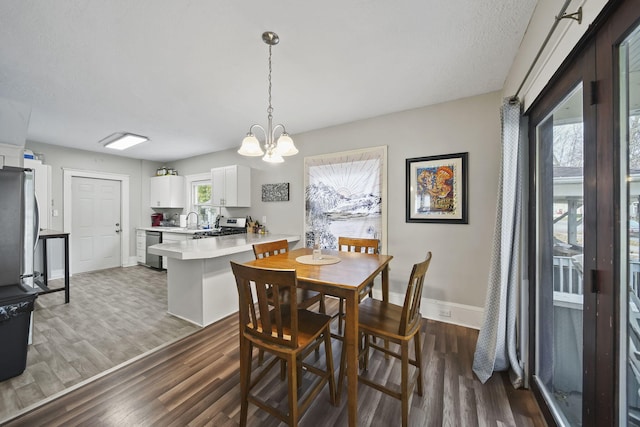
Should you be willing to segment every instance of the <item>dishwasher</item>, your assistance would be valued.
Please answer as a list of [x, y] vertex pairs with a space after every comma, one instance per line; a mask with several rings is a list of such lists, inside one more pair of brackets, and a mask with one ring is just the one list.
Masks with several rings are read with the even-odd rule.
[[162, 243], [162, 232], [156, 231], [146, 231], [146, 266], [158, 269], [162, 269], [162, 256], [153, 254], [149, 252], [148, 248], [153, 245], [157, 244]]

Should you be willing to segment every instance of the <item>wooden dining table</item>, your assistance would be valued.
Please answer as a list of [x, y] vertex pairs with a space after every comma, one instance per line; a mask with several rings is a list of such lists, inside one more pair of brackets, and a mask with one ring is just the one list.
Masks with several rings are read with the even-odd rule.
[[359, 294], [378, 274], [382, 273], [382, 297], [384, 301], [388, 301], [389, 291], [389, 263], [393, 257], [389, 255], [372, 254], [327, 250], [322, 250], [322, 256], [339, 257], [339, 262], [331, 264], [319, 265], [314, 265], [298, 262], [297, 257], [312, 255], [312, 248], [300, 248], [278, 255], [250, 261], [244, 264], [263, 268], [282, 269], [296, 269], [299, 287], [345, 299], [345, 330], [343, 352], [346, 347], [347, 373], [347, 401], [349, 426], [357, 426], [358, 358], [358, 314]]

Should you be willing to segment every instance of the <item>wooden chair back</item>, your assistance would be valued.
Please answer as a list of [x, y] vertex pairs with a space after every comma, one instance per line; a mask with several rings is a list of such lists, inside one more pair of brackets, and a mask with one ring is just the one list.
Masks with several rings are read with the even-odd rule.
[[297, 288], [297, 278], [295, 269], [275, 270], [259, 268], [236, 263], [232, 261], [231, 265], [236, 281], [239, 298], [239, 308], [241, 329], [248, 338], [253, 337], [268, 343], [291, 348], [298, 348], [298, 308], [296, 292]]
[[409, 335], [412, 330], [418, 326], [421, 320], [420, 309], [420, 305], [423, 287], [424, 278], [429, 267], [432, 256], [432, 252], [428, 251], [425, 261], [413, 265], [406, 293], [401, 317], [399, 335]]
[[254, 244], [253, 247], [254, 254], [256, 259], [259, 259], [287, 252], [289, 251], [288, 241], [283, 239], [278, 241]]
[[359, 252], [377, 254], [379, 253], [379, 239], [360, 238], [344, 237], [338, 237], [338, 251], [355, 252]]

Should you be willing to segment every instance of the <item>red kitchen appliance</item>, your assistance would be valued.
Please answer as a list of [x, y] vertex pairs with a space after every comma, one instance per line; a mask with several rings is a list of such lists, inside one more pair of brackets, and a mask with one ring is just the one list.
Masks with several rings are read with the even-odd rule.
[[161, 213], [155, 213], [151, 215], [152, 226], [159, 226], [163, 225], [161, 223], [163, 220], [163, 214]]

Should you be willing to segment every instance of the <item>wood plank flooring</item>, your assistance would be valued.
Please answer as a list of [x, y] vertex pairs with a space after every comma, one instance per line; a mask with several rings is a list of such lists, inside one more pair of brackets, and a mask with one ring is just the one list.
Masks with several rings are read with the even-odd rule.
[[[237, 426], [239, 417], [239, 349], [237, 316], [233, 315], [77, 389], [9, 422], [6, 426], [53, 426], [66, 425], [142, 426]], [[424, 319], [422, 327], [423, 354], [426, 389], [423, 398], [413, 394], [410, 413], [410, 426], [546, 426], [530, 391], [512, 389], [505, 375], [496, 374], [484, 386], [471, 373], [473, 353], [478, 334], [476, 330]], [[360, 426], [394, 426], [400, 423], [400, 401], [360, 384], [358, 417]], [[301, 419], [301, 426], [342, 426], [347, 424], [346, 398], [336, 407], [331, 405], [326, 387]], [[399, 363], [374, 352], [370, 362], [369, 375], [388, 384], [397, 384], [399, 376]], [[275, 370], [260, 383], [260, 393], [269, 397], [271, 402], [286, 407], [286, 383], [279, 380], [279, 369]], [[279, 426], [280, 422], [254, 406], [249, 407], [249, 426]], [[333, 340], [335, 367], [340, 357], [340, 342]], [[302, 392], [308, 388], [312, 375], [305, 374], [301, 387]]]
[[[33, 325], [33, 343], [28, 348], [26, 370], [22, 375], [0, 382], [0, 421], [11, 417], [22, 410], [133, 358], [192, 333], [201, 328], [167, 314], [167, 296], [166, 273], [140, 266], [77, 274], [71, 277], [70, 304], [64, 304], [64, 292], [40, 295], [36, 300]], [[61, 286], [61, 279], [50, 282], [52, 287]]]

